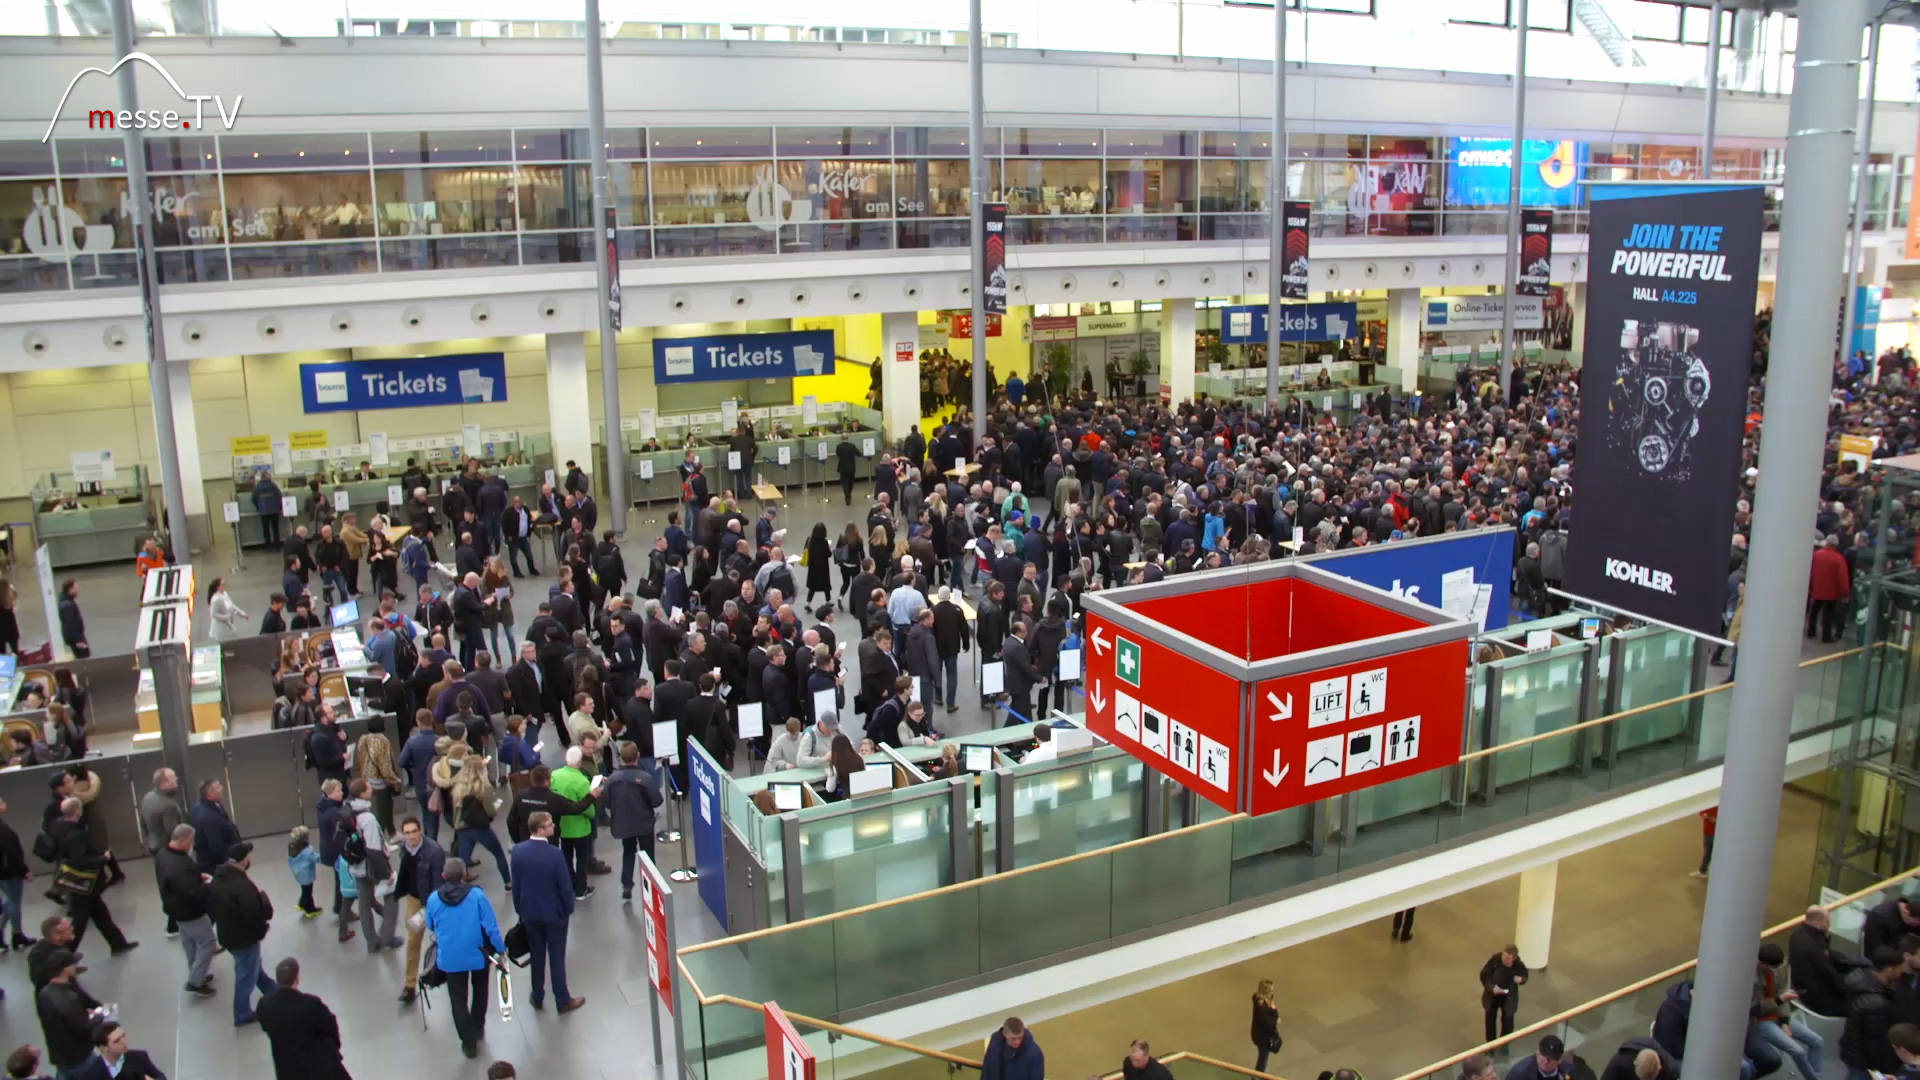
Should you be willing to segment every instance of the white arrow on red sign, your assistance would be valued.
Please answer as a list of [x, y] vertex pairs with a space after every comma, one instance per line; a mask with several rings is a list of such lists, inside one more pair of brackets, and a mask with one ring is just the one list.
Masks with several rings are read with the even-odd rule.
[[1111, 647], [1104, 637], [1104, 627], [1096, 627], [1092, 637], [1093, 644], [1097, 652], [1103, 654]]
[[1091, 691], [1087, 696], [1096, 712], [1104, 711], [1105, 703], [1101, 690], [1099, 682], [1096, 678]]
[[1271, 692], [1266, 695], [1276, 711], [1270, 715], [1269, 719], [1273, 721], [1282, 721], [1291, 719], [1292, 713], [1292, 697], [1289, 691], [1284, 702], [1277, 696]]
[[1281, 761], [1282, 752], [1277, 747], [1273, 752], [1273, 764], [1271, 768], [1262, 771], [1262, 776], [1272, 786], [1277, 787], [1290, 772], [1290, 765], [1282, 766]]

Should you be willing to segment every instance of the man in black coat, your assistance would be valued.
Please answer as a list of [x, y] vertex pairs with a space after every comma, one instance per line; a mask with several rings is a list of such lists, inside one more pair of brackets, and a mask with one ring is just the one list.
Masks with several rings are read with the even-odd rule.
[[507, 817], [507, 830], [512, 843], [518, 844], [529, 837], [528, 819], [534, 812], [546, 812], [556, 818], [584, 813], [595, 806], [596, 796], [591, 792], [580, 800], [568, 799], [550, 790], [552, 771], [543, 764], [529, 771], [529, 785], [516, 793]]
[[683, 747], [687, 738], [695, 738], [728, 770], [732, 768], [733, 750], [736, 740], [728, 708], [724, 700], [718, 696], [718, 678], [712, 671], [701, 675], [698, 684], [699, 693], [688, 703], [676, 728], [679, 744]]
[[352, 1080], [343, 1063], [338, 1022], [329, 1008], [319, 997], [302, 992], [299, 988], [300, 964], [290, 957], [277, 962], [274, 979], [279, 988], [259, 1001], [256, 1012], [261, 1027], [270, 1040], [276, 1080]]
[[1863, 922], [1861, 941], [1863, 954], [1871, 958], [1880, 947], [1897, 949], [1902, 938], [1910, 934], [1920, 934], [1920, 896], [1901, 896], [1885, 901], [1869, 910]]
[[73, 1074], [76, 1080], [166, 1080], [166, 1075], [156, 1067], [146, 1051], [130, 1048], [124, 1027], [116, 1021], [105, 1021], [94, 1026], [91, 1034], [95, 1055]]
[[194, 837], [191, 826], [179, 826], [155, 855], [155, 869], [163, 910], [179, 929], [190, 960], [186, 990], [202, 998], [211, 997], [210, 965], [214, 954], [214, 931], [209, 917], [209, 898], [205, 880], [191, 852]]
[[74, 1075], [94, 1053], [91, 1034], [101, 1004], [77, 983], [78, 966], [76, 954], [67, 948], [52, 950], [48, 960], [49, 981], [37, 993], [36, 1005], [45, 1040], [48, 1060], [65, 1076]]
[[1790, 986], [1799, 996], [1799, 1003], [1813, 1014], [1831, 1018], [1845, 1017], [1847, 1011], [1848, 993], [1844, 984], [1846, 972], [1859, 965], [1859, 960], [1844, 956], [1833, 949], [1830, 932], [1830, 916], [1825, 908], [1817, 905], [1807, 909], [1802, 925], [1793, 930], [1788, 942]]
[[668, 619], [669, 613], [661, 603], [649, 603], [648, 617], [644, 634], [645, 640], [646, 662], [656, 683], [664, 682], [665, 676], [665, 666], [668, 661], [678, 657], [684, 642], [684, 633]]
[[785, 719], [800, 716], [792, 678], [786, 669], [787, 653], [786, 647], [778, 643], [768, 646], [768, 662], [762, 672], [761, 695], [764, 722], [770, 731], [784, 724]]
[[[674, 722], [676, 733], [683, 732], [687, 708], [698, 692], [697, 687], [683, 677], [679, 659], [669, 659], [663, 669], [666, 678], [657, 685], [653, 693], [654, 723]], [[672, 765], [673, 778], [680, 791], [687, 791], [687, 782], [684, 746], [675, 747], [676, 762]], [[656, 755], [664, 755], [665, 751], [656, 746]]]
[[47, 831], [56, 853], [55, 864], [94, 875], [90, 889], [67, 892], [68, 916], [73, 923], [75, 948], [83, 938], [90, 923], [97, 923], [113, 954], [118, 955], [137, 947], [138, 943], [126, 939], [114, 921], [104, 899], [111, 856], [95, 847], [88, 829], [82, 821], [82, 804], [79, 798], [70, 796], [60, 803], [60, 814]]
[[227, 859], [214, 873], [209, 888], [209, 909], [219, 943], [231, 956], [234, 967], [233, 1004], [235, 1027], [251, 1024], [256, 1018], [252, 998], [256, 988], [264, 995], [276, 991], [277, 985], [263, 970], [261, 943], [268, 932], [274, 912], [270, 898], [252, 882], [247, 872], [251, 865], [252, 843], [241, 841], [230, 846]]
[[1004, 680], [1008, 696], [1008, 715], [1004, 726], [1011, 726], [1032, 720], [1032, 694], [1035, 687], [1044, 681], [1044, 675], [1034, 663], [1028, 644], [1031, 633], [1028, 623], [1023, 619], [1013, 623], [1010, 635], [1003, 644]]
[[547, 716], [547, 701], [544, 689], [544, 674], [539, 663], [537, 648], [532, 642], [521, 643], [519, 658], [505, 674], [506, 691], [511, 695], [512, 711], [526, 718], [528, 725], [526, 737], [530, 745], [539, 741], [539, 725]]

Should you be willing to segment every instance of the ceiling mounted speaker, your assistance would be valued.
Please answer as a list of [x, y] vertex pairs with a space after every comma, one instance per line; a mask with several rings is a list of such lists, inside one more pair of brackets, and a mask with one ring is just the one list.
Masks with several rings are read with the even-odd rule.
[[50, 348], [50, 343], [44, 334], [38, 331], [31, 331], [22, 338], [22, 348], [28, 355], [37, 357], [45, 355]]
[[404, 326], [410, 328], [417, 328], [424, 324], [425, 320], [424, 309], [417, 305], [413, 305], [404, 309], [401, 315], [401, 320]]
[[866, 299], [868, 290], [865, 283], [856, 281], [848, 286], [847, 293], [849, 300], [860, 303]]
[[1010, 291], [1015, 294], [1023, 294], [1026, 287], [1026, 280], [1023, 275], [1017, 275], [1012, 278], [1010, 287]]
[[560, 301], [556, 298], [549, 297], [541, 300], [538, 305], [538, 311], [541, 318], [551, 321], [557, 319], [562, 311]]
[[751, 307], [752, 295], [749, 289], [743, 288], [736, 288], [729, 293], [729, 305], [735, 310], [745, 310]]
[[810, 300], [810, 292], [806, 286], [794, 286], [790, 294], [790, 300], [796, 306], [806, 306]]
[[1216, 274], [1214, 268], [1206, 268], [1201, 271], [1198, 281], [1202, 287], [1211, 287], [1215, 284]]
[[1058, 283], [1059, 289], [1065, 293], [1073, 293], [1077, 288], [1077, 277], [1073, 274], [1063, 274]]
[[956, 291], [959, 296], [963, 298], [971, 298], [971, 282], [966, 278], [961, 278], [956, 280]]
[[335, 332], [345, 333], [352, 328], [353, 320], [351, 312], [345, 309], [337, 310], [330, 318], [329, 323]]
[[671, 293], [668, 302], [670, 309], [677, 313], [685, 313], [691, 306], [691, 299], [689, 294], [684, 291], [676, 291]]
[[491, 320], [491, 307], [486, 301], [481, 301], [474, 304], [470, 312], [470, 320], [479, 326], [486, 326]]
[[191, 344], [199, 344], [207, 338], [208, 332], [204, 324], [197, 321], [190, 321], [182, 327], [182, 338]]
[[1469, 271], [1471, 277], [1478, 278], [1485, 276], [1486, 268], [1486, 263], [1482, 260], [1476, 260], [1472, 262]]
[[1416, 268], [1414, 263], [1409, 261], [1401, 263], [1399, 270], [1400, 275], [1403, 280], [1410, 280], [1415, 276]]
[[1153, 275], [1153, 282], [1156, 288], [1166, 288], [1170, 286], [1172, 277], [1171, 272], [1165, 269], [1157, 269]]
[[108, 327], [103, 334], [103, 342], [108, 349], [117, 350], [124, 348], [127, 338], [125, 329], [117, 324]]
[[1109, 274], [1108, 282], [1109, 288], [1115, 291], [1124, 289], [1126, 280], [1124, 273], [1115, 271]]
[[916, 279], [910, 279], [902, 285], [902, 295], [909, 300], [917, 300], [922, 294], [922, 283]]
[[1576, 276], [1582, 271], [1583, 266], [1583, 262], [1580, 258], [1576, 257], [1569, 260], [1569, 270], [1570, 274]]
[[1243, 267], [1242, 274], [1243, 280], [1246, 284], [1251, 285], [1258, 283], [1261, 276], [1261, 272], [1259, 268], [1255, 266], [1248, 265]]
[[1449, 261], [1445, 260], [1441, 260], [1435, 266], [1436, 275], [1443, 278], [1451, 276], [1451, 266]]
[[272, 315], [263, 316], [257, 321], [256, 328], [258, 333], [263, 339], [276, 340], [282, 331], [282, 327], [278, 319]]
[[1327, 282], [1333, 282], [1339, 280], [1341, 273], [1339, 264], [1330, 262], [1323, 268], [1322, 273], [1323, 280]]
[[1370, 281], [1377, 279], [1379, 272], [1377, 264], [1369, 262], [1362, 266], [1362, 274], [1363, 278]]

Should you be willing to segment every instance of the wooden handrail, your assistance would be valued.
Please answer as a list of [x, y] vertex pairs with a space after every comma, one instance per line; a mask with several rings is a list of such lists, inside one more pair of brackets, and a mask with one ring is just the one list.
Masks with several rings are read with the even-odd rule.
[[[934, 1050], [783, 1009], [786, 1016], [793, 1021], [844, 1036], [960, 1066], [980, 1069], [983, 1062], [940, 1051]], [[764, 1004], [726, 995], [719, 995], [711, 999], [702, 999], [701, 1004], [719, 1004], [747, 1009], [764, 1013]]]
[[[1466, 1051], [1401, 1076], [1397, 1080], [1428, 1080], [1477, 1054], [1486, 1053], [1562, 1023], [1582, 1014], [1609, 1005], [1630, 995], [1687, 973], [1697, 966], [1697, 960], [1692, 960], [1643, 978], [1590, 1001], [1531, 1024], [1499, 1039], [1476, 1046]], [[1920, 875], [1919, 866], [1823, 906], [1829, 912]], [[1762, 931], [1762, 938], [1790, 932], [1805, 922], [1804, 914]]]
[[726, 945], [732, 945], [917, 901], [924, 898], [984, 887], [1022, 875], [1056, 868], [1076, 862], [1110, 855], [1116, 852], [1157, 843], [1244, 820], [1248, 815], [1236, 814], [1172, 831], [1134, 839], [1099, 849], [1007, 871], [990, 876], [938, 887], [908, 896], [873, 903], [849, 909], [684, 947], [676, 954], [682, 956]]
[[[1284, 1080], [1275, 1074], [1264, 1073], [1239, 1065], [1223, 1061], [1191, 1051], [1179, 1051], [1157, 1059], [1165, 1066], [1188, 1060], [1211, 1067], [1228, 1071], [1257, 1080]], [[1100, 1076], [1098, 1080], [1120, 1080], [1124, 1075], [1124, 1069]]]
[[[1657, 702], [1635, 707], [1587, 721], [1520, 739], [1501, 745], [1463, 754], [1459, 760], [1465, 762], [1524, 747], [1534, 743], [1565, 736], [1593, 727], [1609, 724], [1644, 713], [1731, 690], [1734, 683], [1728, 682], [1710, 688], [1694, 691]], [[1804, 661], [1797, 667], [1802, 670], [1860, 654], [1864, 649], [1856, 648]]]

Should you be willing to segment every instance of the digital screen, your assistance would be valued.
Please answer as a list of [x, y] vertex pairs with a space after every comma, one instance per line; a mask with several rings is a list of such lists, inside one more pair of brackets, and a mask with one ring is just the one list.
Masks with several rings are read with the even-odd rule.
[[966, 747], [964, 751], [964, 766], [967, 771], [975, 773], [982, 773], [991, 771], [993, 767], [993, 752], [990, 746], [975, 745]]
[[1596, 617], [1583, 617], [1580, 622], [1579, 632], [1582, 639], [1589, 639], [1598, 638], [1600, 631], [1600, 619]]
[[358, 622], [360, 618], [357, 599], [350, 599], [345, 602], [334, 606], [330, 610], [331, 626], [336, 627], [352, 626]]
[[[1447, 207], [1504, 207], [1508, 204], [1511, 179], [1512, 141], [1506, 138], [1454, 137], [1449, 140], [1446, 198]], [[1588, 143], [1569, 140], [1522, 140], [1521, 202], [1526, 207], [1571, 207], [1583, 204], [1583, 190], [1578, 184], [1588, 160]]]
[[803, 795], [799, 784], [775, 783], [768, 786], [776, 810], [782, 811], [799, 810], [803, 805]]

